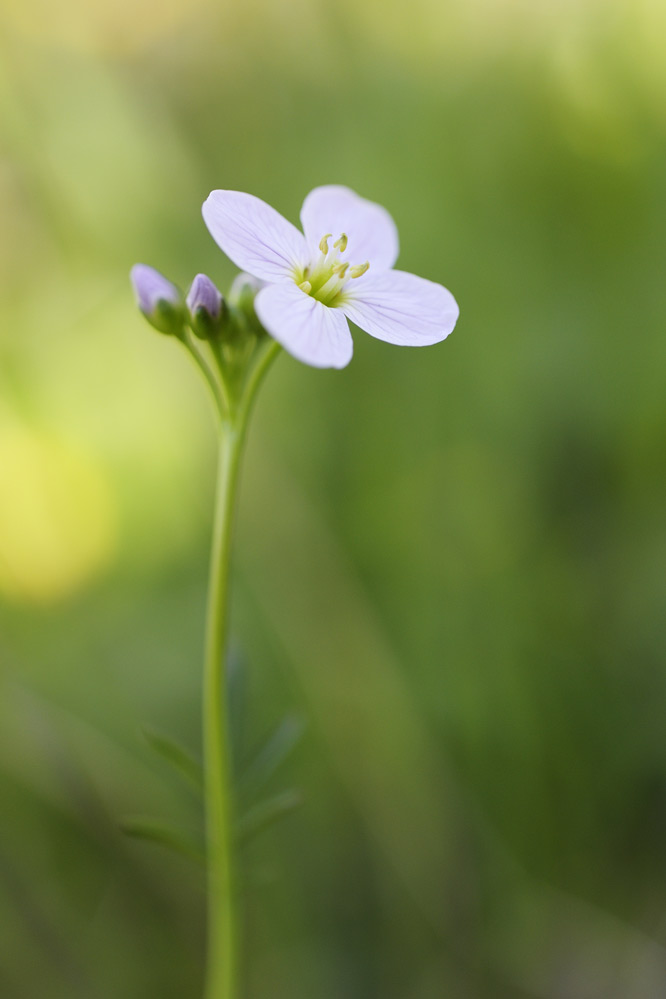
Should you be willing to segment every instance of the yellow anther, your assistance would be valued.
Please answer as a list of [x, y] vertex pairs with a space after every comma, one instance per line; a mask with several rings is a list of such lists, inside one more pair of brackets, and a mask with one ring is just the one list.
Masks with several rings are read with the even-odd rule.
[[370, 265], [368, 261], [362, 265], [355, 266], [350, 269], [350, 274], [351, 278], [357, 278], [361, 276], [368, 270]]
[[329, 251], [328, 243], [328, 239], [332, 237], [333, 233], [329, 233], [324, 235], [320, 241], [319, 246], [320, 251], [325, 255], [327, 255]]
[[338, 240], [336, 240], [334, 244], [334, 248], [338, 248], [342, 254], [346, 250], [348, 242], [348, 238], [346, 234], [342, 233]]
[[347, 262], [343, 263], [339, 263], [335, 264], [332, 268], [332, 272], [340, 278], [344, 278], [346, 272], [349, 266]]
[[312, 289], [312, 286], [310, 282], [306, 280], [298, 285], [299, 289], [303, 291], [307, 294], [311, 294], [310, 293]]

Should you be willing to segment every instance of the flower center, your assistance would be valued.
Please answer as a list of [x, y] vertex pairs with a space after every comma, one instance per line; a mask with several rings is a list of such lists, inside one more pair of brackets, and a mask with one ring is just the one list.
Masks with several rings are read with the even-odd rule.
[[333, 235], [329, 233], [322, 237], [319, 244], [320, 255], [302, 270], [297, 271], [294, 276], [300, 289], [323, 304], [332, 307], [340, 305], [343, 299], [343, 290], [349, 281], [360, 277], [369, 269], [369, 262], [354, 266], [340, 258], [347, 248], [349, 238], [343, 232], [330, 249], [328, 244]]

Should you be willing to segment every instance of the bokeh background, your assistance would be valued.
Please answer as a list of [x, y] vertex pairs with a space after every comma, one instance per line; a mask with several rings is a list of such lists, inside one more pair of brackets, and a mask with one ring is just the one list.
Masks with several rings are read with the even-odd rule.
[[666, 10], [660, 0], [410, 0], [254, 0], [223, 4], [202, 0], [3, 0], [0, 27], [0, 990], [1, 999], [197, 999], [202, 979], [204, 882], [197, 864], [120, 834], [123, 817], [142, 813], [199, 830], [199, 803], [144, 741], [142, 726], [171, 735], [198, 753], [203, 613], [215, 454], [213, 423], [205, 391], [179, 345], [152, 331], [135, 311], [126, 275], [134, 261], [150, 262], [184, 287], [202, 269], [226, 288], [235, 273], [205, 231], [199, 205], [215, 186], [253, 191], [296, 222], [304, 193], [320, 183], [344, 183], [389, 207], [401, 231], [401, 267], [448, 285], [462, 304], [458, 329], [445, 344], [420, 351], [395, 348], [357, 333], [354, 362], [343, 372], [312, 371], [283, 355], [263, 388], [249, 442], [236, 549], [234, 708], [238, 767], [243, 768], [285, 715], [303, 721], [303, 738], [266, 791], [298, 786], [304, 805], [249, 845], [243, 854], [246, 999], [655, 999], [666, 994], [666, 706], [665, 637], [666, 362]]

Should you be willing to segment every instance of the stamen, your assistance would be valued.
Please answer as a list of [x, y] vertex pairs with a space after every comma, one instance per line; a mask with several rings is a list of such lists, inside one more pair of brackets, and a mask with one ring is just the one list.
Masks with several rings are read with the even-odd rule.
[[353, 266], [347, 261], [341, 260], [341, 254], [345, 252], [349, 242], [347, 234], [343, 232], [329, 248], [332, 237], [331, 233], [324, 234], [319, 242], [319, 250], [323, 256], [313, 260], [310, 265], [293, 273], [298, 288], [324, 305], [336, 308], [343, 299], [344, 288], [350, 278], [359, 278], [371, 267], [369, 262]]

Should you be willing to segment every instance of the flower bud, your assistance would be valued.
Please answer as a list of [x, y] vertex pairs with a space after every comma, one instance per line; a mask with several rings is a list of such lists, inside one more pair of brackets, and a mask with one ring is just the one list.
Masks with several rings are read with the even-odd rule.
[[265, 286], [264, 282], [245, 272], [240, 272], [233, 281], [229, 294], [229, 300], [233, 310], [234, 323], [239, 329], [256, 334], [260, 334], [264, 332], [256, 314], [254, 306], [254, 300], [259, 290]]
[[185, 315], [181, 293], [177, 287], [155, 269], [143, 264], [136, 264], [131, 268], [130, 277], [140, 310], [152, 326], [164, 334], [180, 335], [183, 329]]
[[200, 339], [210, 339], [219, 333], [224, 323], [226, 316], [226, 305], [222, 295], [212, 281], [204, 274], [198, 274], [192, 283], [187, 299], [191, 328]]
[[253, 314], [254, 310], [253, 305], [256, 294], [264, 285], [263, 281], [247, 273], [241, 272], [235, 278], [231, 286], [229, 294], [229, 299], [232, 304], [239, 309]]

